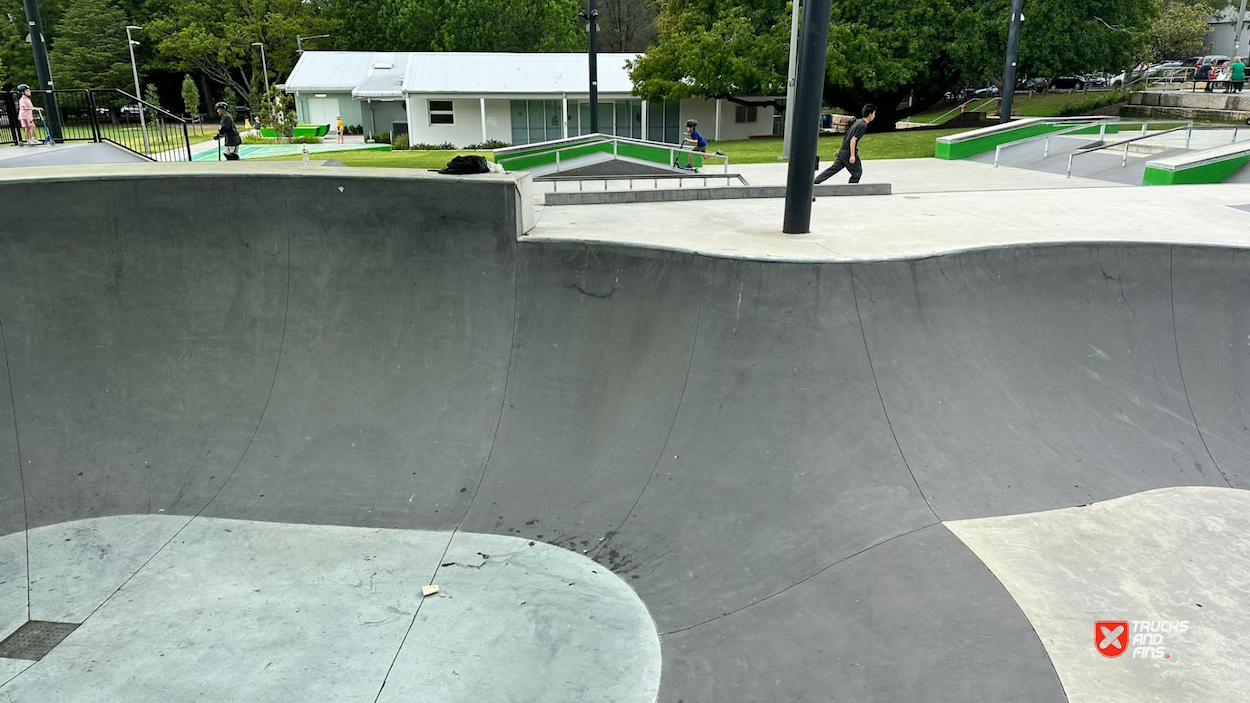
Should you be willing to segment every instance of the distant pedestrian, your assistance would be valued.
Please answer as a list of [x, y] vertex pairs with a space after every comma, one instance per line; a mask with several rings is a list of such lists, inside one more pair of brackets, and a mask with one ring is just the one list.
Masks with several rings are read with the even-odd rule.
[[1243, 87], [1245, 80], [1245, 71], [1246, 67], [1240, 56], [1234, 58], [1230, 68], [1231, 72], [1230, 80], [1232, 81], [1233, 90], [1238, 93], [1242, 92]]
[[23, 129], [24, 135], [24, 140], [27, 145], [39, 145], [34, 119], [36, 113], [42, 114], [42, 108], [35, 107], [31, 99], [31, 92], [29, 86], [21, 83], [17, 88], [19, 95], [19, 122]]
[[344, 125], [341, 116], [336, 116], [336, 120], [337, 144], [345, 144], [344, 133]]
[[223, 152], [227, 160], [239, 160], [238, 149], [242, 142], [241, 138], [233, 118], [229, 113], [229, 105], [224, 102], [217, 102], [216, 107], [217, 113], [221, 117], [220, 128], [214, 138], [223, 141]]
[[845, 168], [851, 173], [849, 183], [858, 183], [862, 176], [862, 162], [858, 153], [858, 146], [865, 134], [869, 125], [875, 118], [876, 107], [872, 104], [865, 104], [861, 112], [862, 117], [854, 121], [845, 134], [842, 144], [834, 159], [832, 165], [820, 174], [815, 180], [815, 184], [820, 184]]

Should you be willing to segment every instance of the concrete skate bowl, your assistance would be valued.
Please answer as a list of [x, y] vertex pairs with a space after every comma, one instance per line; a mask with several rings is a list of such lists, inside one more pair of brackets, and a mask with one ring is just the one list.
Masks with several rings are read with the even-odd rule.
[[295, 524], [495, 534], [555, 545], [609, 568], [645, 602], [660, 636], [662, 701], [1064, 701], [1065, 690], [1046, 650], [1009, 591], [942, 522], [1068, 508], [1170, 486], [1246, 487], [1250, 480], [1249, 252], [1186, 247], [1065, 245], [968, 252], [919, 261], [852, 264], [759, 262], [609, 246], [528, 242], [518, 236], [518, 194], [511, 181], [420, 180], [336, 171], [332, 174], [12, 181], [0, 185], [3, 202], [39, 204], [8, 212], [0, 242], [0, 317], [7, 374], [0, 389], [0, 534], [92, 518], [154, 514]]

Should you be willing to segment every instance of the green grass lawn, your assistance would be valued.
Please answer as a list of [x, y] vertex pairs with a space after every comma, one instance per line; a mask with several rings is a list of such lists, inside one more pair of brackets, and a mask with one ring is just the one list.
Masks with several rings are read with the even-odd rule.
[[[1019, 95], [1013, 98], [1013, 109], [1018, 110], [1021, 116], [1036, 117], [1055, 117], [1066, 107], [1087, 102], [1098, 97], [1103, 92], [1091, 92], [1085, 93], [1077, 92], [1072, 94], [1064, 93], [1051, 93], [1043, 95], [1027, 96]], [[909, 122], [929, 123], [955, 106], [952, 105], [910, 117]], [[981, 109], [997, 114], [1000, 101], [994, 100]], [[986, 103], [986, 99], [979, 99], [969, 104], [969, 108], [977, 108]], [[945, 119], [952, 117], [958, 112], [948, 115]]]
[[[886, 133], [870, 133], [864, 137], [860, 146], [861, 155], [867, 159], [892, 159], [932, 157], [934, 153], [934, 140], [938, 137], [958, 133], [965, 129], [945, 129], [941, 130], [902, 130]], [[776, 163], [781, 155], [784, 141], [780, 138], [714, 142], [709, 142], [709, 152], [721, 149], [729, 156], [730, 164]], [[818, 149], [824, 159], [832, 158], [832, 154], [840, 147], [843, 134], [824, 136], [820, 139]]]
[[[453, 156], [468, 154], [482, 155], [493, 161], [492, 152], [476, 151], [407, 151], [350, 150], [318, 152], [310, 157], [315, 160], [338, 159], [348, 166], [432, 169], [443, 168]], [[890, 133], [867, 134], [859, 150], [865, 159], [888, 159], [932, 157], [934, 153], [934, 140], [938, 137], [965, 131], [958, 129], [912, 131], [902, 130]], [[776, 163], [782, 152], [783, 142], [780, 138], [709, 142], [709, 152], [721, 149], [729, 156], [730, 164]], [[831, 135], [820, 140], [819, 149], [824, 159], [830, 159], [841, 143], [842, 135]], [[256, 160], [299, 160], [303, 157], [297, 154]], [[715, 165], [717, 161], [709, 160], [709, 165]]]
[[[356, 150], [317, 152], [309, 156], [313, 160], [338, 159], [347, 166], [360, 167], [379, 167], [433, 169], [442, 169], [454, 156], [472, 154], [484, 156], [493, 162], [493, 153], [483, 151], [395, 151], [358, 149]], [[301, 154], [287, 156], [271, 157], [255, 160], [302, 160]]]

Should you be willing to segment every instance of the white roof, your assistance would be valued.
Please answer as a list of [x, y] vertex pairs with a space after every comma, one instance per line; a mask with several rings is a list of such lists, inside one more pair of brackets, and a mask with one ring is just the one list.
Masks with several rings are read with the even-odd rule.
[[[404, 52], [349, 52], [308, 50], [303, 53], [285, 84], [286, 92], [351, 92], [354, 98], [399, 98], [403, 93], [484, 95], [585, 94], [589, 93], [588, 60], [585, 53]], [[631, 94], [634, 88], [625, 63], [641, 56], [633, 53], [599, 53], [598, 58], [598, 90], [604, 94]]]
[[[403, 89], [404, 93], [445, 94], [584, 94], [589, 93], [588, 59], [585, 53], [524, 53], [442, 52], [410, 54]], [[638, 58], [640, 54], [600, 53], [598, 57], [598, 89], [600, 93], [630, 94], [634, 88], [625, 62]]]
[[[350, 92], [367, 79], [374, 63], [375, 52], [348, 52], [307, 50], [301, 56], [285, 84], [287, 92]], [[406, 63], [407, 55], [401, 55], [403, 58], [401, 64]], [[395, 54], [380, 52], [387, 56], [396, 56]]]
[[405, 71], [407, 67], [408, 55], [397, 53], [374, 53], [368, 77], [351, 91], [354, 99], [401, 98]]

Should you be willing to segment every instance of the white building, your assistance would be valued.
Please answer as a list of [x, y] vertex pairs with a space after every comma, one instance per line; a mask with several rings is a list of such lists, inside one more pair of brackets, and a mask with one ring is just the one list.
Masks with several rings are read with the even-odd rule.
[[[443, 53], [349, 52], [305, 51], [284, 86], [287, 93], [294, 95], [299, 122], [331, 125], [340, 114], [346, 125], [361, 125], [366, 133], [408, 134], [411, 143], [441, 144], [449, 142], [458, 147], [493, 140], [518, 145], [590, 133], [588, 62], [586, 54], [492, 53], [447, 52]], [[700, 132], [709, 140], [733, 140], [779, 133], [781, 118], [772, 107], [746, 107], [724, 100], [643, 101], [633, 95], [626, 62], [637, 58], [637, 54], [601, 53], [598, 57], [599, 132], [672, 143], [679, 142], [686, 119], [698, 119]]]

